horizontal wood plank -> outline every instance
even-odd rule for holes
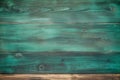
[[[120,28],[120,24],[97,24],[99,23],[87,24],[82,23],[80,24],[50,24],[52,25],[46,24],[24,24],[1,24],[0,36],[1,42],[0,51],[4,51],[2,52],[9,51],[7,52],[16,51],[22,52],[27,51],[37,52],[52,51],[83,51],[87,52],[91,51],[106,52],[119,52],[120,50]]]
[[[120,73],[120,57],[119,59],[120,54],[118,53],[112,53],[106,54],[95,52],[61,52],[50,52],[32,53],[28,52],[24,53],[16,52],[11,52],[13,53],[0,54],[0,73],[5,73],[3,74],[10,73],[8,74],[23,73],[57,73]]]
[[[12,23],[18,24],[25,23],[44,23],[44,22],[51,23],[80,23],[80,22],[84,23],[91,22],[96,23],[94,22],[114,23],[119,23],[120,19],[120,15],[119,17],[120,11],[120,4],[119,6],[120,1],[118,0],[82,0],[50,0],[52,1],[47,0],[43,1],[44,0],[20,0],[22,1],[15,0],[7,1],[1,1],[0,0],[1,4],[0,8],[1,6],[0,21],[1,19],[0,24],[5,23],[11,24]]]
[[[86,75],[82,74],[35,74],[37,75],[33,74],[22,74],[24,75],[17,74],[19,75],[13,74],[15,75],[0,75],[0,80],[9,80],[7,79],[12,80],[120,80],[120,75],[118,74],[84,74]]]

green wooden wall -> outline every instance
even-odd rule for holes
[[[120,0],[0,0],[0,73],[120,73]]]

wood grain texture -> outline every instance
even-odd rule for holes
[[[7,73],[11,74],[20,73],[77,73],[120,73],[120,16],[120,0],[0,0],[0,73],[7,74]]]
[[[14,53],[6,54],[0,54],[0,73],[6,74],[7,73],[11,74],[20,73],[54,73],[120,73],[120,57],[119,59],[120,54],[118,53],[112,53],[106,54],[95,52],[85,52],[87,53],[79,52],[51,52],[32,53],[28,52],[22,53],[17,53],[17,54],[13,52]]]
[[[24,0],[19,1],[17,0],[12,0],[8,1],[4,0],[1,2],[0,25],[0,40],[1,45],[0,47],[0,51],[7,52],[22,52],[26,51],[30,52],[35,52],[64,51],[77,51],[84,52],[82,51],[89,52],[105,52],[103,53],[110,52],[119,52],[120,50],[120,44],[119,46],[120,40],[120,34],[119,36],[120,31],[120,27],[119,21],[120,23],[119,8],[119,0],[114,1],[112,0],[107,0],[109,1],[103,0],[98,1],[96,0],[86,0],[88,1],[80,0],[74,0],[76,1],[70,0],[61,0],[63,1],[55,0],[50,1],[44,0],[46,1],[38,0],[30,0],[32,1]],[[15,11],[18,10],[18,12]]]
[[[78,75],[80,74],[40,74],[42,75],[36,74],[38,75],[32,74],[21,75],[17,74],[19,75],[0,75],[0,80],[9,80],[7,79],[12,80],[120,80],[120,76],[118,73],[117,75],[111,74],[103,74],[105,75],[99,74],[85,74],[87,75],[82,74]]]

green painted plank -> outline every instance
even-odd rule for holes
[[[92,51],[105,52],[103,53],[118,51],[116,52],[120,51],[120,34],[119,36],[120,30],[120,25],[118,24],[71,24],[73,25],[65,24],[54,24],[50,25],[48,24],[44,25],[38,24],[1,24],[1,28],[2,32],[0,32],[1,45],[0,48],[1,51],[18,51],[16,50],[23,51],[27,51],[36,52],[41,51],[39,52],[46,51],[87,51],[87,52]]]
[[[120,73],[120,58],[119,60],[120,54],[120,14],[120,0],[43,0],[0,0],[0,73]]]
[[[120,11],[120,4],[119,6],[120,1],[118,0],[50,0],[52,1],[47,0],[43,1],[44,0],[19,0],[21,1],[15,0],[1,0],[1,10],[0,17],[2,22],[6,22],[11,23],[11,22],[16,23],[38,23],[43,22],[44,24],[44,21],[46,22],[51,23],[69,23],[67,24],[73,23],[86,22],[84,23],[91,22],[114,22],[119,23],[120,19],[120,15],[119,17]],[[45,20],[43,21],[40,20],[44,18],[44,19]],[[11,20],[12,18],[12,22]]]
[[[12,53],[2,54],[0,54],[0,73],[120,73],[120,57],[119,59],[120,54],[118,53],[114,53],[106,54],[95,52],[46,52],[38,53],[40,52],[32,53],[28,52],[16,53],[13,54],[13,51]]]

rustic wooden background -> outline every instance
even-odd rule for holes
[[[0,76],[0,80],[120,80],[120,35],[120,0],[0,0],[0,71],[1,75]],[[86,74],[82,75],[78,74],[69,74],[72,73],[98,73],[96,74]],[[48,73],[70,73],[68,74],[46,74]],[[45,74],[35,74],[33,73],[47,73]],[[18,74],[20,73],[26,73],[24,74]],[[97,74],[99,73],[105,73],[103,74]],[[109,72],[111,74],[105,74]],[[116,72],[118,74],[112,74]]]

